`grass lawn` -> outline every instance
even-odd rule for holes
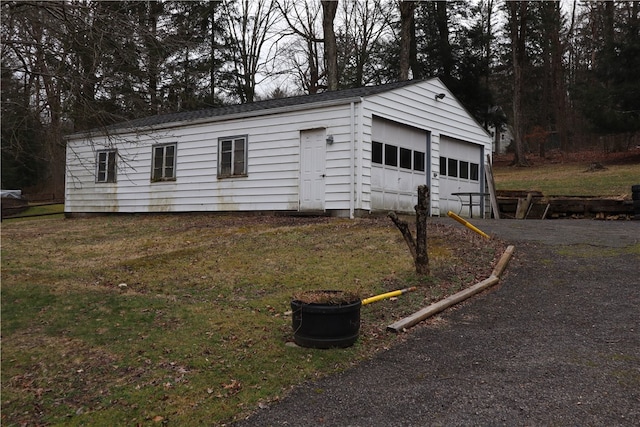
[[[25,216],[50,215],[54,215],[58,214],[63,215],[64,213],[64,204],[47,204],[45,205],[37,205],[31,206],[26,210],[21,214]]]
[[[42,216],[48,216],[55,218],[62,219],[64,216],[64,204],[60,203],[55,204],[35,204],[28,207],[23,211],[17,214],[12,215],[14,218],[10,217],[5,220],[9,222],[13,221],[17,221],[34,218]]]
[[[535,161],[531,167],[511,167],[505,162],[494,165],[494,178],[497,190],[537,190],[548,196],[560,195],[565,196],[586,196],[619,197],[631,199],[631,185],[640,184],[640,161],[635,156],[631,161],[607,161],[606,157],[601,161],[605,168],[604,170],[587,171],[593,159],[583,160],[573,160],[562,162]]]
[[[504,251],[503,242],[486,240],[457,225],[429,225],[430,278],[417,277],[401,233],[386,219],[351,220],[324,218],[237,217],[205,215],[110,216],[84,219],[48,217],[2,222],[2,373],[2,425],[140,425],[164,423],[175,425],[221,425],[277,400],[302,381],[345,369],[402,339],[385,331],[387,325],[437,300],[490,275],[493,263]],[[418,291],[362,307],[361,337],[351,349],[317,350],[285,345],[292,340],[291,318],[287,313],[292,295],[302,290],[337,289],[357,291],[364,297],[417,284]]]

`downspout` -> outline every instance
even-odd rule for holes
[[[480,169],[479,173],[480,173],[479,179],[480,181],[480,192],[485,194],[486,188],[486,174],[485,167],[486,169],[485,160],[485,148],[484,144],[481,148],[481,152]],[[482,218],[485,218],[485,198],[484,196],[480,198],[480,209]]]
[[[350,175],[350,179],[349,210],[349,215],[350,219],[354,219],[355,205],[356,192],[355,179],[355,164],[356,160],[355,153],[356,153],[355,146],[355,103],[352,101],[350,104],[350,118],[351,150]]]

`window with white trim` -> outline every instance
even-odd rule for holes
[[[152,169],[151,182],[172,181],[176,179],[175,169],[176,171],[176,159],[177,143],[172,143],[170,144],[164,144],[154,145],[152,148]]]
[[[105,150],[103,151],[98,151],[96,155],[96,183],[112,183],[116,182],[116,166],[117,150]]]
[[[225,178],[243,176],[247,176],[247,136],[229,137],[219,138],[218,143],[218,178]]]

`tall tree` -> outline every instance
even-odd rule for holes
[[[454,60],[451,46],[449,38],[449,22],[447,10],[447,1],[435,1],[435,10],[436,24],[438,31],[438,48],[440,55],[442,67],[442,74],[445,80],[450,80],[453,74],[454,64]]]
[[[558,137],[561,149],[565,151],[569,149],[567,117],[568,116],[567,105],[566,74],[563,59],[565,52],[564,45],[562,38],[563,19],[559,2],[540,2],[540,6],[542,13],[543,39],[546,40],[544,53],[548,69],[546,74],[550,82],[550,96],[552,108],[553,124],[549,126],[551,131],[555,131]]]
[[[334,27],[334,21],[338,6],[338,1],[328,0],[323,0],[321,1],[323,12],[322,24],[324,39],[324,55],[327,80],[327,90],[334,91],[338,89],[338,61],[337,42]]]
[[[231,49],[231,68],[229,74],[234,82],[234,94],[241,103],[249,103],[254,101],[259,74],[266,71],[267,64],[275,58],[275,53],[265,51],[268,42],[273,42],[274,30],[279,18],[275,1],[269,0],[259,0],[255,1],[243,0],[238,3],[238,10],[235,4],[225,1],[225,14],[228,20],[229,32],[228,44]]]
[[[526,158],[526,153],[524,139],[524,116],[523,111],[524,73],[526,65],[526,47],[527,24],[529,9],[529,1],[512,1],[507,3],[508,11],[510,43],[512,57],[513,77],[513,124],[515,144],[515,150],[514,165],[521,166],[528,166],[528,161]]]
[[[578,33],[577,40],[582,49],[575,54],[575,76],[572,97],[591,129],[601,135],[612,134],[627,134],[628,139],[640,130],[640,81],[637,77],[637,71],[640,66],[640,45],[639,20],[640,6],[638,1],[627,1],[611,2],[600,1],[587,3],[578,21]]]
[[[3,114],[3,155],[13,156],[17,160],[26,158],[39,159],[51,159],[44,170],[37,175],[49,186],[45,191],[57,192],[60,197],[64,180],[64,149],[61,139],[65,122],[64,114],[66,109],[64,103],[68,96],[69,83],[65,77],[71,65],[68,52],[64,50],[60,35],[66,30],[62,24],[68,4],[51,4],[35,5],[12,2],[2,4],[3,11],[2,16],[2,66],[3,82],[20,80],[25,84],[20,98],[14,98],[17,102],[7,105],[12,96],[3,83],[2,92]],[[6,127],[15,121],[4,122],[4,118],[10,118],[16,114],[25,114],[25,122],[17,123],[19,127],[12,129]],[[42,132],[35,133],[21,126],[33,121],[33,117],[39,119],[41,126],[34,126],[34,130],[41,128]],[[35,136],[42,138],[42,143],[36,144],[28,139]],[[6,142],[13,151],[8,151],[5,147]],[[5,140],[7,133],[11,138]],[[20,152],[27,149],[28,153]]]
[[[211,99],[205,89],[199,85],[209,77],[209,68],[211,64],[209,57],[215,55],[214,51],[209,50],[212,31],[209,27],[210,23],[210,14],[209,5],[200,1],[174,2],[168,4],[168,17],[173,31],[167,40],[178,46],[173,50],[172,58],[167,58],[167,72],[171,77],[164,90],[167,102],[171,109],[180,110],[186,109],[192,110],[205,105],[202,101],[203,97]]]
[[[491,29],[492,12],[492,1],[485,3],[481,2],[468,10],[468,17],[465,16],[466,25],[459,25],[455,32],[454,43],[455,73],[450,82],[450,87],[469,111],[487,130],[489,126],[500,128],[504,123],[504,116],[494,103],[494,97],[491,91],[490,76],[493,75],[494,61],[493,46],[494,36]]]
[[[418,59],[421,65],[420,77],[439,76],[446,84],[450,85],[455,74],[454,48],[451,44],[450,31],[451,24],[448,8],[455,8],[456,2],[436,1],[432,2],[419,2],[416,11],[416,32]]]
[[[340,79],[339,86],[344,87],[358,87],[370,84],[378,81],[378,65],[370,59],[380,48],[382,39],[387,36],[389,28],[386,18],[391,14],[390,3],[385,3],[380,0],[363,0],[358,2],[343,2],[342,13],[343,20],[338,39],[338,66]]]
[[[400,16],[400,47],[399,70],[399,80],[403,81],[409,79],[409,73],[412,63],[416,63],[415,36],[415,23],[414,14],[416,5],[416,1],[403,0],[399,2]]]
[[[286,21],[290,32],[294,37],[286,52],[292,65],[292,71],[296,76],[303,91],[307,93],[314,94],[326,86],[321,82],[325,75],[324,70],[324,64],[322,60],[322,44],[324,40],[316,26],[321,7],[320,3],[315,3],[308,1],[299,2],[295,0],[281,0],[278,4],[280,12]]]
[[[19,99],[7,89],[17,86],[11,84],[2,86],[3,117],[26,117],[30,122],[29,127],[43,133],[38,137],[42,144],[33,144],[26,139],[35,137],[33,132],[18,131],[21,122],[3,121],[3,159],[47,159],[46,167],[38,167],[43,191],[61,193],[64,179],[64,151],[63,134],[111,124],[117,121],[183,108],[192,99],[209,90],[209,84],[191,54],[199,49],[211,27],[200,24],[186,32],[171,15],[195,7],[195,3],[162,1],[139,2],[135,1],[112,2],[78,1],[71,2],[2,2],[2,64],[3,82],[21,82]],[[174,88],[184,98],[180,105],[173,103],[169,93]],[[10,133],[14,137],[12,145],[4,145]],[[21,149],[29,149],[29,155],[19,154]],[[10,99],[21,101],[4,103]],[[32,124],[37,119],[39,126]]]
[[[2,66],[1,140],[1,187],[7,189],[22,189],[34,186],[47,177],[47,164],[43,145],[46,135],[37,113],[30,104],[30,99],[29,87],[23,79],[16,78],[12,73],[10,67]]]

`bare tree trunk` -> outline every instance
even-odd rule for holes
[[[321,2],[323,9],[323,23],[322,23],[324,35],[324,52],[326,65],[327,85],[329,91],[334,91],[338,89],[338,78],[337,43],[333,25],[336,14],[338,3],[338,1],[333,1],[323,0]]]
[[[399,6],[400,8],[401,20],[400,43],[399,74],[399,81],[405,81],[409,79],[409,73],[411,56],[412,36],[412,28],[414,28],[414,19],[415,1],[401,1]]]
[[[293,69],[297,72],[300,83],[304,90],[311,94],[316,94],[321,87],[321,79],[324,75],[321,62],[318,52],[318,45],[325,40],[317,35],[315,27],[316,19],[320,12],[321,5],[316,3],[281,0],[277,4],[281,14],[293,34],[301,38],[307,49],[301,54],[306,58],[298,60],[298,54],[292,54],[290,60],[293,64]],[[297,8],[301,5],[300,9]]]
[[[411,254],[414,261],[417,258],[416,245],[414,238],[410,230],[407,222],[400,219],[394,211],[388,213],[388,217],[392,220],[403,236]]]
[[[523,71],[525,64],[525,44],[528,3],[527,1],[512,1],[507,3],[510,15],[510,32],[514,78],[513,105],[513,112],[515,147],[515,152],[514,165],[519,166],[526,166],[528,163],[526,157],[524,142],[523,101],[523,88],[524,82],[523,75]]]
[[[551,64],[553,88],[554,109],[557,133],[559,138],[561,151],[566,151],[570,148],[569,143],[567,124],[567,98],[565,84],[566,73],[562,60],[564,52],[560,38],[561,20],[561,12],[559,3],[553,3],[554,11],[554,18],[550,36],[552,53],[551,58]]]
[[[430,273],[427,249],[427,221],[429,210],[429,188],[425,185],[418,186],[418,203],[415,207],[416,213],[416,238],[414,239],[407,223],[399,218],[395,212],[391,212],[387,215],[401,232],[408,246],[416,268],[416,273],[424,275],[429,275]]]
[[[566,72],[562,61],[564,54],[564,48],[560,38],[560,34],[562,23],[562,17],[559,2],[541,2],[537,4],[540,9],[543,33],[542,38],[544,45],[543,49],[545,78],[543,88],[543,99],[548,102],[543,102],[544,116],[549,122],[548,130],[555,132],[560,142],[561,151],[567,151],[568,147],[567,122],[567,113],[566,109],[567,99],[565,84]],[[543,149],[539,155],[543,158]]]
[[[485,71],[485,83],[486,87],[489,87],[489,82],[491,58],[492,56],[491,49],[492,33],[493,29],[492,25],[493,5],[493,0],[488,0],[486,14],[487,12],[486,33],[486,39],[484,47],[485,53],[484,51]],[[496,137],[498,133],[496,128]]]
[[[211,54],[209,68],[210,90],[210,94],[211,104],[215,103],[215,93],[217,81],[216,80],[216,56],[218,52],[218,44],[216,39],[217,33],[217,28],[215,12],[218,5],[216,1],[210,2],[208,11],[211,29],[211,33],[209,38]]]
[[[161,13],[164,6],[157,1],[151,1],[148,5],[146,20],[147,25],[145,39],[145,46],[147,53],[147,69],[148,87],[150,99],[150,110],[151,114],[160,114],[161,104],[158,94],[160,75],[160,68],[162,59],[159,52],[158,29],[158,21]]]
[[[443,74],[445,78],[445,82],[449,81],[451,78],[454,65],[454,58],[453,60],[451,45],[449,41],[449,26],[447,8],[447,1],[436,1],[436,24],[438,29],[439,47],[443,70]]]

